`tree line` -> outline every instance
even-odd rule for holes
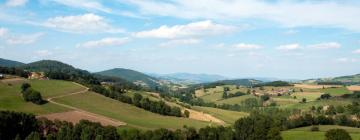
[[[172,107],[168,105],[163,101],[153,101],[148,98],[143,98],[142,94],[136,93],[135,93],[133,98],[124,95],[125,92],[121,90],[117,90],[116,88],[110,86],[108,89],[102,86],[93,86],[89,89],[95,92],[119,101],[137,106],[138,107],[152,112],[155,113],[163,115],[180,117],[186,115],[182,115],[181,110],[179,107]]]
[[[1,67],[0,65],[0,74],[5,74],[14,75],[26,78],[28,78],[28,77],[30,73],[28,71],[24,71],[23,69],[11,67]]]
[[[196,130],[194,127],[186,127],[185,125],[183,129],[172,130],[164,129],[164,128],[153,130],[143,131],[136,129],[126,129],[117,131],[116,127],[110,126],[103,126],[98,123],[82,120],[78,124],[74,125],[68,122],[58,121],[52,121],[42,118],[36,120],[35,115],[8,111],[0,111],[0,139],[15,139],[38,140],[46,139],[47,140],[183,140],[187,139],[192,140],[281,140],[280,129],[276,128],[273,119],[260,115],[255,115],[250,117],[239,119],[232,127],[216,126],[211,127],[209,126]]]

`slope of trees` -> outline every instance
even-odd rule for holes
[[[107,89],[101,86],[92,86],[90,89],[95,92],[99,93],[105,96],[125,103],[132,104],[140,108],[142,108],[149,111],[163,115],[180,117],[183,116],[179,107],[172,107],[168,105],[163,101],[151,101],[151,100],[147,98],[143,98],[141,94],[135,93],[134,97],[132,98],[129,97],[125,95],[122,94],[125,92],[118,91],[113,88],[111,88]]]
[[[11,67],[1,67],[0,65],[0,72],[1,74],[5,74],[14,75],[26,78],[28,78],[29,72],[23,70],[23,69]]]

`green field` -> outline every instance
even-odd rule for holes
[[[320,91],[323,93],[328,93],[332,96],[340,96],[344,94],[349,94],[353,93],[350,91],[345,87],[340,87],[338,88],[329,88],[321,89]]]
[[[344,106],[352,103],[352,100],[342,99],[330,99],[326,100],[320,100],[308,102],[304,103],[290,104],[279,106],[279,108],[286,109],[310,109],[310,107],[315,106],[315,107],[320,106],[332,105],[336,106],[340,105]]]
[[[257,98],[256,96],[252,95],[244,95],[242,96],[234,97],[226,99],[220,100],[215,103],[219,104],[239,104],[243,101],[250,98]]]
[[[343,129],[349,132],[353,140],[359,140],[360,138],[360,128],[347,127],[343,126],[329,125],[321,125],[320,127],[319,125],[320,131],[316,132],[312,132],[310,131],[310,127],[305,127],[293,129],[285,131],[282,132],[282,136],[284,140],[324,140],[326,131],[330,129],[339,128]]]
[[[47,98],[57,96],[71,93],[80,91],[85,90],[85,88],[72,82],[57,80],[30,80],[29,82],[34,89],[40,92],[43,98]]]
[[[228,124],[229,125],[233,125],[235,121],[242,117],[248,116],[250,114],[243,112],[232,111],[220,109],[208,107],[193,106],[192,109],[206,113],[207,113],[222,120]]]
[[[165,128],[174,129],[182,128],[184,125],[191,126],[198,128],[204,127],[210,124],[209,123],[185,118],[172,117],[168,116],[164,116],[146,111],[140,108],[108,98],[96,93],[88,92],[86,93],[78,94],[56,99],[55,101],[65,104],[77,107],[93,113],[99,114],[122,121],[127,123],[129,127],[145,129]]]
[[[5,83],[1,82],[0,83],[0,110],[7,110],[23,112],[36,114],[37,115],[45,114],[57,112],[61,112],[69,110],[69,109],[50,103],[48,103],[41,105],[37,105],[30,102],[25,102],[22,97],[20,91],[21,82],[14,83],[13,82],[11,86]],[[50,95],[53,93],[52,92],[60,94],[63,93],[65,94],[68,89],[65,87],[57,88],[57,86],[51,86],[46,88],[46,90],[38,89],[37,88],[39,87],[35,86],[33,87],[37,90],[41,91],[42,95]],[[55,83],[67,83],[63,85],[72,84],[74,84],[70,82],[60,81],[53,82],[52,80],[46,80],[46,82]],[[43,83],[43,81],[32,80],[28,82],[31,84],[36,83],[33,85],[37,85]]]

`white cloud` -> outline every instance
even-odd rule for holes
[[[184,25],[175,25],[170,27],[166,25],[164,25],[156,29],[134,33],[134,36],[142,38],[150,37],[153,38],[166,38],[171,39],[176,38],[197,37],[213,35],[222,34],[234,31],[236,27],[219,24],[214,23],[210,20],[206,20],[206,21],[195,22]]]
[[[236,49],[241,50],[253,50],[262,48],[262,46],[254,44],[250,44],[240,43],[239,44],[235,44],[233,47]]]
[[[14,7],[21,6],[25,5],[28,1],[29,0],[8,0],[5,5],[7,6]]]
[[[335,61],[337,62],[344,63],[354,62],[357,62],[358,60],[354,58],[350,58],[345,57],[341,58],[337,58]]]
[[[43,33],[37,33],[33,34],[21,35],[11,36],[7,37],[6,40],[7,44],[14,45],[26,45],[34,43],[42,36],[45,34]]]
[[[37,50],[39,51],[35,51],[35,55],[43,57],[45,56],[49,56],[53,54],[51,51],[47,50]]]
[[[353,53],[358,54],[360,54],[360,49],[356,49],[358,50],[354,50]]]
[[[286,45],[282,45],[276,48],[277,50],[281,50],[288,51],[301,49],[301,48],[299,44],[288,44]]]
[[[360,16],[360,7],[358,2],[347,2],[325,1],[279,1],[271,2],[256,0],[243,0],[239,1],[233,0],[198,0],[195,2],[192,0],[174,0],[170,1],[142,0],[126,0],[126,2],[138,7],[140,14],[145,15],[150,15],[169,16],[188,19],[214,19],[218,20],[229,19],[260,19],[272,21],[288,27],[311,26],[321,26],[345,28],[346,29],[360,31],[360,18],[353,18]]]
[[[42,36],[44,35],[44,33],[40,33],[26,34],[14,34],[9,32],[8,29],[4,28],[0,28],[0,39],[4,40],[6,44],[13,45],[26,45],[34,43]]]
[[[160,44],[160,46],[167,47],[175,46],[186,45],[198,44],[200,41],[199,39],[173,39],[175,40],[171,40]]]
[[[322,43],[310,45],[308,46],[309,48],[318,49],[334,49],[342,47],[340,46],[342,45],[336,42],[324,42],[326,43]]]
[[[101,32],[118,33],[124,31],[121,29],[116,29],[107,23],[103,17],[90,13],[87,14],[71,16],[60,16],[48,19],[44,24],[43,22],[43,26],[56,29],[57,30],[66,32],[79,33],[84,33]]]
[[[89,10],[95,10],[104,12],[109,13],[112,11],[111,9],[106,7],[100,3],[96,1],[90,0],[52,0],[55,2],[71,7],[77,8],[81,8]]]
[[[125,38],[127,37],[123,38],[104,38],[99,40],[91,41],[86,42],[81,44],[78,44],[77,47],[90,48],[104,47],[111,46],[120,46],[128,42],[129,40],[129,38]]]
[[[298,30],[290,29],[284,32],[284,34],[288,35],[292,35],[298,33],[299,31]]]
[[[5,28],[0,28],[0,38],[5,36],[8,32],[9,31]]]

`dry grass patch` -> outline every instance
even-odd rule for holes
[[[354,85],[352,86],[347,86],[347,89],[351,91],[360,91],[360,86],[358,85]]]

